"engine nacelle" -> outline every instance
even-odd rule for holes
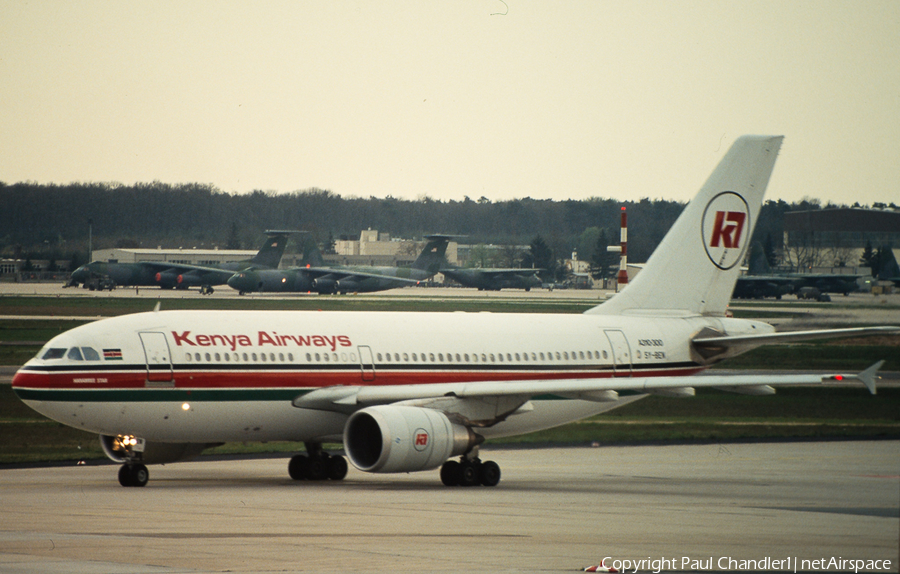
[[[333,289],[342,293],[355,291],[359,291],[359,282],[351,279],[344,279],[337,281],[334,285]]]
[[[175,287],[179,282],[178,280],[179,276],[175,272],[169,271],[164,272],[157,272],[154,278],[157,283],[163,288],[170,289]]]
[[[336,288],[336,282],[333,278],[325,277],[321,277],[313,280],[311,283],[312,290],[313,290],[319,293],[331,293],[335,292]]]
[[[118,463],[132,462],[138,460],[144,464],[163,464],[191,460],[200,455],[204,449],[217,445],[213,444],[183,443],[148,443],[135,437],[100,435],[100,444],[105,454],[112,460]]]
[[[343,437],[345,451],[351,463],[358,469],[366,472],[385,473],[410,472],[437,468],[452,456],[462,455],[484,439],[465,426],[453,423],[441,412],[425,408],[406,406],[383,405],[365,408],[351,415],[346,424]]]

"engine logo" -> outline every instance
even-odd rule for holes
[[[728,191],[717,194],[706,206],[702,222],[701,237],[707,254],[712,263],[722,270],[727,270],[732,268],[742,260],[748,240],[748,231],[751,227],[749,208],[743,197],[734,192]]]
[[[428,448],[429,440],[429,433],[424,429],[420,428],[415,431],[414,436],[414,446],[417,451],[421,452]]]

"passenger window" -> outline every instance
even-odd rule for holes
[[[82,347],[81,350],[86,361],[96,361],[100,360],[99,352],[90,347]]]
[[[215,360],[216,362],[220,362],[221,360],[220,354],[219,353],[215,353]]]
[[[51,348],[46,350],[46,351],[41,358],[43,360],[49,360],[60,359],[65,355],[66,349],[62,348]]]
[[[306,353],[306,358],[307,362],[312,362],[312,358],[310,353]]]
[[[77,347],[73,347],[68,351],[67,357],[69,360],[82,361],[83,359],[81,352]]]
[[[377,353],[376,357],[378,362],[380,362],[382,361],[382,357],[381,353]]]
[[[435,360],[435,355],[432,353],[430,353],[429,356],[429,361],[433,363]]]

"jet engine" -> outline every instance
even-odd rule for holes
[[[118,463],[130,463],[138,460],[145,464],[163,464],[190,460],[200,455],[204,449],[217,445],[213,444],[193,443],[147,443],[133,436],[118,436],[100,435],[100,444],[105,454],[112,460]]]
[[[176,287],[179,282],[179,275],[172,271],[167,271],[165,272],[157,272],[155,276],[155,281],[159,284],[161,288],[170,289]]]
[[[327,277],[321,277],[313,280],[311,284],[312,290],[313,290],[319,293],[334,293],[336,290],[336,282],[333,278]]]
[[[359,282],[352,279],[342,279],[334,282],[334,290],[343,293],[357,291],[359,290]]]
[[[383,405],[365,408],[350,416],[345,427],[343,439],[345,450],[350,461],[359,470],[378,473],[392,473],[428,470],[439,467],[450,457],[464,454],[484,440],[469,428],[452,422],[441,412],[431,409],[408,406]]]

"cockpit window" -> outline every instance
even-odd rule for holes
[[[99,353],[91,347],[80,347],[85,360],[88,361],[99,361],[100,359]]]
[[[80,361],[83,360],[82,354],[78,347],[74,347],[69,350],[66,357],[70,360]]]
[[[50,360],[59,359],[63,357],[66,353],[66,349],[62,348],[48,348],[40,359],[45,360]]]

